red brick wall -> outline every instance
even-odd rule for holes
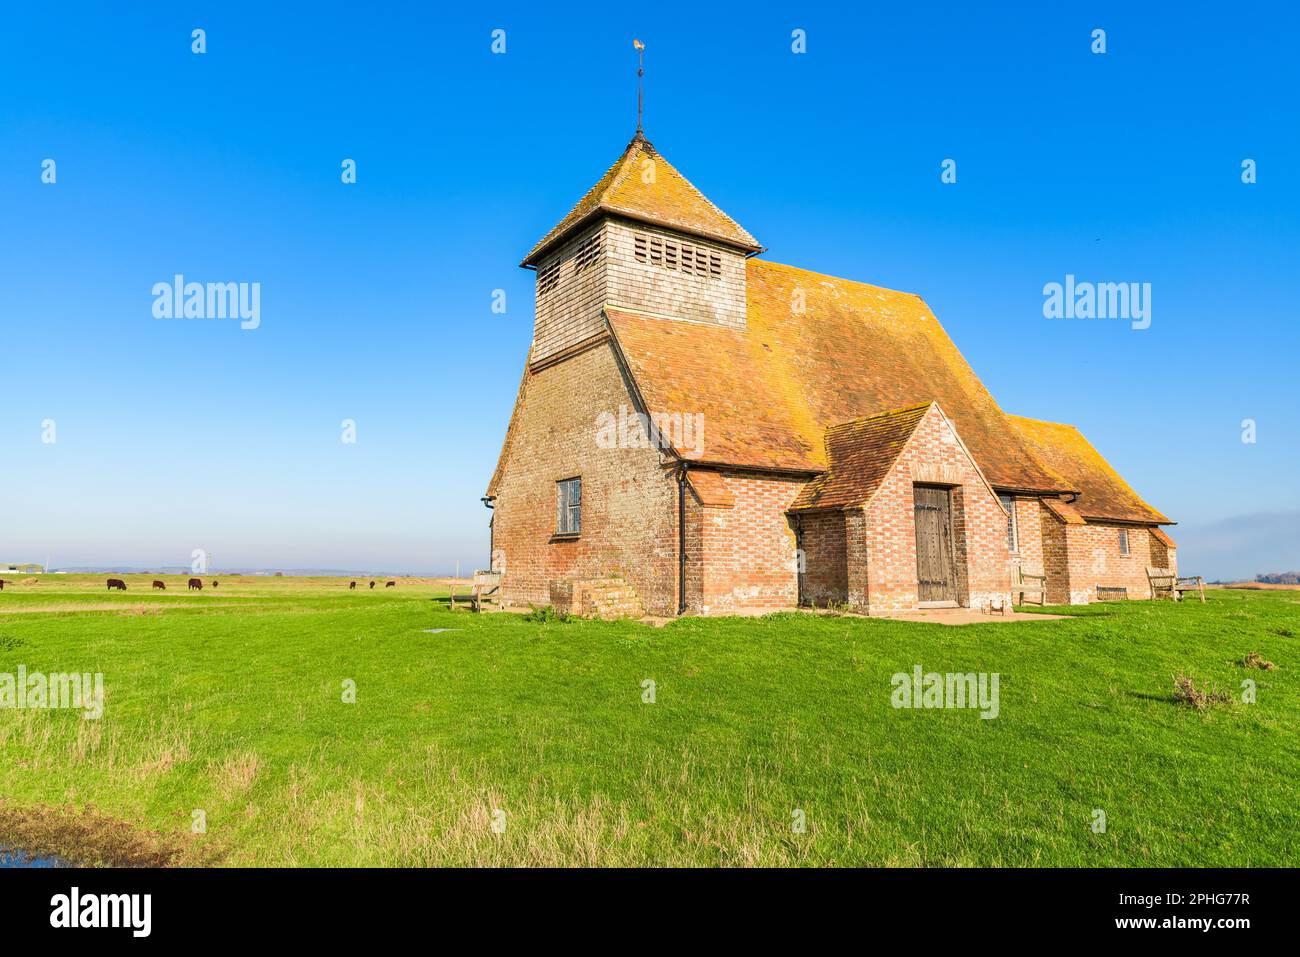
[[[1148,527],[1091,521],[1083,525],[1063,523],[1044,507],[1041,520],[1045,572],[1047,576],[1047,602],[1054,604],[1086,604],[1097,599],[1097,586],[1125,587],[1130,599],[1148,598],[1150,593],[1146,570],[1148,566],[1165,567],[1164,562],[1177,560],[1172,554],[1165,554],[1164,546],[1154,538]],[[1123,528],[1128,531],[1130,553],[1127,557],[1120,554],[1119,531]]]
[[[1067,531],[1069,527],[1040,503],[1039,511],[1044,572],[1047,576],[1046,587],[1046,602],[1052,604],[1073,604],[1070,588],[1070,569],[1067,546]]]
[[[1006,538],[1006,514],[994,493],[987,487],[945,419],[933,408],[922,420],[895,465],[865,510],[866,588],[867,610],[873,614],[916,608],[918,602],[913,485],[918,484],[939,484],[953,487],[953,522],[958,555],[959,605],[979,608],[989,601],[1009,601],[1009,554]],[[855,574],[851,558],[849,571],[851,599]],[[850,555],[855,546],[850,536]]]
[[[1150,592],[1145,568],[1153,564],[1150,552],[1151,536],[1147,528],[1089,521],[1086,525],[1067,525],[1067,540],[1069,555],[1069,589],[1072,603],[1081,603],[1097,599],[1096,589],[1098,585],[1127,587],[1129,598],[1147,598]],[[1127,557],[1120,554],[1119,531],[1127,527],[1130,553]]]
[[[1151,554],[1152,564],[1155,567],[1168,568],[1177,575],[1177,547],[1169,547],[1155,537],[1154,532],[1146,532],[1150,538],[1149,546]]]
[[[846,558],[846,516],[840,510],[805,514],[801,517],[805,572],[804,579],[804,600],[815,608],[846,604],[848,599],[848,582]]]
[[[774,477],[757,473],[723,472],[723,479],[735,502],[731,508],[702,508],[703,540],[700,552],[700,592],[688,591],[689,608],[707,614],[740,610],[789,608],[797,605],[797,560],[794,527],[785,514],[805,481]]]
[[[674,470],[660,466],[661,452],[652,448],[601,448],[597,442],[597,417],[604,411],[617,417],[620,404],[633,409],[633,400],[608,342],[530,375],[522,388],[518,418],[496,492],[493,550],[504,558],[503,597],[508,604],[547,604],[550,600],[550,581],[625,577],[651,614],[676,614],[677,560],[677,491]],[[583,478],[581,535],[573,540],[556,539],[556,480],[577,475]]]
[[[1014,500],[1017,526],[1017,551],[1013,557],[1032,568],[1041,568],[1044,563],[1042,522],[1044,518],[1042,506],[1036,497],[1017,496]],[[1048,514],[1047,519],[1053,518]]]

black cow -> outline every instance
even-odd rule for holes
[[[1,579],[0,580],[0,590],[1,592],[4,588],[5,584],[5,580]]]
[[[211,585],[214,589],[218,587],[220,582],[214,579],[211,584]]]
[[[165,590],[166,586],[164,582],[160,580],[154,580],[152,583],[152,588],[158,590]]]
[[[349,584],[349,590],[355,590],[356,586],[356,582],[352,580]]]
[[[384,587],[387,588],[395,587],[396,583],[394,580],[386,582]]]
[[[127,590],[127,586],[123,580],[110,578],[111,579],[107,579],[107,590]]]
[[[203,586],[201,579],[197,578],[189,578],[187,586],[189,590],[202,590]]]
[[[373,580],[369,582],[369,588],[373,590],[375,586],[375,580],[374,582]]]

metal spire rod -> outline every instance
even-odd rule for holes
[[[638,39],[634,38],[634,47],[638,52],[638,110],[637,133],[642,132],[643,96],[643,79],[644,74],[643,63],[643,53],[646,46]]]

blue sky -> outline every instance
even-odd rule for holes
[[[647,43],[646,131],[663,155],[769,248],[769,259],[922,294],[1005,410],[1077,424],[1143,495],[1176,520],[1182,568],[1217,578],[1300,566],[1295,281],[1300,274],[1296,14],[1284,5],[1137,7],[1133,4],[903,5],[851,11],[805,4],[687,5],[494,5],[467,14],[427,5],[175,3],[9,7],[0,36],[0,559],[75,564],[186,565],[193,548],[209,548],[217,564],[442,572],[487,561],[485,486],[494,465],[532,331],[532,275],[516,264],[620,153],[635,128],[635,35]],[[151,287],[179,273],[192,280],[261,282],[261,324],[153,319]],[[1152,325],[1044,318],[1042,286],[1065,278],[1152,283]],[[1257,160],[1258,183],[1240,182],[1244,158]],[[1107,53],[1090,52],[1092,29],[1106,29]],[[357,184],[340,183],[344,158],[357,161]],[[191,53],[192,29],[206,29],[207,53]],[[957,161],[957,184],[939,182],[945,158]],[[340,442],[342,419],[356,420],[357,443]],[[492,29],[506,30],[506,54],[490,52]],[[791,53],[793,29],[806,30],[807,53]],[[57,161],[57,183],[40,182],[44,159]],[[507,313],[491,312],[492,290],[506,290]],[[1244,418],[1257,421],[1257,443],[1241,442]],[[57,442],[42,442],[43,421],[54,420]]]

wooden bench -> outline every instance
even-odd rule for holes
[[[491,570],[476,570],[473,577],[472,592],[469,594],[457,595],[453,584],[450,597],[450,607],[454,611],[457,600],[470,603],[475,612],[482,612],[485,604],[495,604],[499,610],[501,606],[501,590],[502,572]]]
[[[1046,576],[1039,566],[1032,566],[1019,562],[1013,562],[1011,570],[1012,594],[1013,605],[1019,595],[1019,604],[1023,604],[1028,600],[1036,599],[1035,604],[1044,605],[1046,600]]]
[[[1203,576],[1178,577],[1170,568],[1147,567],[1146,571],[1151,590],[1151,601],[1168,595],[1173,601],[1181,600],[1183,592],[1199,592],[1200,602],[1205,603]]]

